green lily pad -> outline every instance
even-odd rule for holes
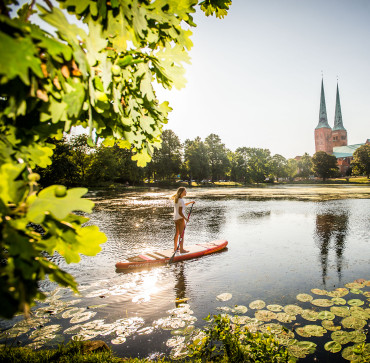
[[[350,315],[352,316],[366,320],[370,318],[369,312],[362,308],[358,306],[353,306],[348,310],[350,311]],[[369,310],[370,310],[370,309],[366,309]]]
[[[308,302],[314,299],[313,298],[312,296],[308,294],[302,294],[304,293],[300,294],[299,294],[296,296],[297,300],[298,300],[302,302]]]
[[[344,305],[346,304],[346,300],[342,298],[338,297],[334,298],[333,298],[330,300],[334,303],[332,304],[339,305]]]
[[[347,317],[351,315],[350,312],[349,307],[345,306],[341,307],[334,306],[330,308],[330,311],[336,315],[336,316],[343,317]]]
[[[320,295],[327,295],[328,292],[325,290],[323,290],[315,288],[313,289],[311,289],[311,291],[313,294]]]
[[[363,292],[363,295],[368,298],[370,298],[370,291],[366,291],[368,292]]]
[[[368,343],[363,346],[358,344],[353,346],[346,347],[342,352],[342,356],[343,358],[352,362],[368,362],[370,359],[370,343]]]
[[[316,306],[323,307],[329,307],[333,305],[334,305],[333,301],[326,299],[314,299],[316,300],[312,300],[311,303],[312,304]]]
[[[276,334],[276,339],[278,340],[279,344],[286,346],[289,345],[289,341],[294,338],[294,333],[291,331],[285,331],[284,329],[284,331],[278,334]]]
[[[322,325],[326,330],[333,331],[341,330],[341,326],[335,326],[332,320],[323,320],[322,323]]]
[[[354,294],[363,294],[363,291],[361,289],[357,289],[354,288],[350,289],[350,292]]]
[[[276,315],[276,319],[281,322],[284,323],[289,323],[297,319],[295,315],[291,315],[286,313],[277,313]]]
[[[352,316],[342,319],[341,323],[343,326],[344,327],[350,329],[359,329],[363,328],[366,324],[367,323],[366,320]]]
[[[315,311],[311,309],[306,309],[301,312],[302,319],[303,317],[305,320],[314,321],[318,320],[318,312]]]
[[[274,312],[279,312],[283,310],[283,306],[275,304],[270,304],[272,305],[267,305],[267,309]]]
[[[232,294],[230,293],[223,293],[219,295],[215,298],[219,301],[227,301],[231,299],[232,298]]]
[[[332,340],[337,342],[340,344],[344,345],[348,343],[352,340],[352,334],[351,336],[350,332],[344,331],[340,330],[342,331],[336,331],[331,334],[331,338]]]
[[[119,336],[111,340],[111,344],[115,345],[119,345],[125,343],[127,339],[127,337],[125,336]]]
[[[247,316],[235,316],[232,318],[232,322],[236,324],[243,325],[255,322],[254,319],[251,318]]]
[[[233,313],[241,314],[245,314],[248,310],[248,308],[246,306],[240,305],[238,306],[237,306],[233,309],[232,310]]]
[[[62,318],[71,318],[77,314],[83,313],[83,312],[87,309],[83,308],[73,307],[75,308],[69,308],[62,314]]]
[[[75,324],[73,323],[78,323],[89,320],[90,319],[95,316],[97,312],[93,311],[86,311],[79,314],[76,314],[70,321],[70,323]]]
[[[311,337],[311,334],[304,329],[304,327],[299,327],[295,329],[295,332],[299,335],[303,337],[307,338]]]
[[[255,318],[261,321],[270,321],[277,318],[275,313],[268,310],[259,310],[255,312]]]
[[[357,330],[350,332],[351,334],[351,341],[355,343],[361,343],[365,341],[366,339],[366,334],[361,330]]]
[[[291,315],[295,315],[294,316],[302,313],[303,309],[299,306],[295,305],[287,305],[284,307],[284,311],[288,314]]]
[[[266,305],[264,301],[260,300],[256,300],[252,302],[249,305],[250,308],[253,309],[263,309]]]
[[[341,351],[342,347],[343,346],[339,343],[335,341],[328,341],[324,346],[325,350],[330,352],[332,353],[336,353],[340,351]]]
[[[322,320],[333,320],[335,318],[335,314],[333,312],[329,311],[322,311],[318,314],[318,318]]]
[[[346,287],[349,289],[360,289],[364,287],[366,285],[363,283],[352,282],[354,283],[349,283],[345,284],[345,288]]]
[[[304,330],[309,334],[312,336],[320,337],[324,335],[327,331],[322,326],[316,325],[306,325],[305,327],[304,325]]]
[[[364,305],[364,301],[363,301],[359,299],[352,299],[347,302],[349,304],[347,305],[356,306],[360,306]]]
[[[297,358],[305,358],[308,354],[312,354],[315,350],[316,348],[316,344],[312,342],[304,341],[299,341],[301,342],[296,341],[296,342],[297,343],[288,345],[288,350],[290,354]]]
[[[264,333],[273,334],[279,334],[284,332],[284,328],[282,325],[274,323],[270,323],[268,324],[264,324],[259,327],[259,330]]]
[[[331,297],[335,297],[339,298],[345,296],[349,293],[348,289],[344,288],[338,288],[333,291],[328,292],[327,295]]]

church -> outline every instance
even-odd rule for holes
[[[339,88],[337,83],[336,100],[334,126],[332,129],[328,123],[323,80],[322,78],[321,89],[320,107],[319,118],[319,122],[315,130],[315,152],[322,151],[333,155],[337,158],[337,162],[341,175],[346,175],[353,157],[353,154],[356,149],[365,144],[370,144],[370,139],[367,139],[365,143],[348,145],[347,132],[343,125],[339,92]]]

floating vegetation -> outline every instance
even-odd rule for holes
[[[333,301],[326,299],[314,299],[316,300],[312,300],[311,303],[312,304],[316,306],[323,307],[329,307],[333,305],[334,305]]]
[[[228,293],[223,293],[219,295],[215,298],[219,301],[227,301],[231,299],[232,298],[232,294]]]
[[[301,359],[305,358],[308,354],[312,354],[315,350],[316,348],[316,344],[312,342],[304,341],[299,341],[301,342],[297,342],[294,344],[288,345],[288,350],[290,354],[297,358],[301,358]]]
[[[344,305],[346,304],[346,300],[342,298],[333,298],[330,300],[334,303],[332,304],[339,305]]]
[[[318,316],[318,312],[315,311],[311,309],[304,309],[301,313],[302,318],[309,321],[317,321],[319,319]]]
[[[266,303],[264,301],[260,300],[256,300],[254,301],[249,304],[249,308],[254,309],[263,309],[266,305]]]
[[[271,305],[267,305],[267,309],[274,312],[280,312],[282,311],[284,307],[280,305],[274,304],[269,304]]]
[[[335,341],[329,341],[324,345],[324,349],[332,353],[336,353],[341,351],[342,349],[342,345],[339,343]]]
[[[366,343],[368,344],[350,346],[345,348],[342,352],[342,356],[343,358],[352,362],[368,362],[370,359],[370,343]]]
[[[89,320],[90,319],[96,315],[96,312],[94,311],[85,311],[87,312],[82,312],[73,316],[73,317],[70,321],[70,323],[74,324]]]
[[[297,319],[296,318],[294,315],[292,315],[285,313],[277,313],[276,315],[276,319],[280,322],[285,323],[289,323]]]
[[[334,331],[341,330],[341,326],[335,326],[332,320],[323,320],[321,325],[327,330]]]
[[[255,314],[255,318],[261,321],[266,321],[264,322],[270,321],[274,319],[276,319],[276,315],[274,312],[267,310],[257,310]]]
[[[352,282],[354,283],[349,283],[345,284],[345,288],[346,287],[350,289],[360,289],[364,287],[365,285],[364,283]]]
[[[239,305],[237,306],[233,309],[232,310],[233,313],[240,314],[245,314],[248,310],[247,306]]]
[[[343,318],[341,322],[342,326],[348,329],[359,329],[363,328],[366,324],[366,320],[364,320],[360,318],[354,316],[350,316],[350,317]]]
[[[364,301],[363,301],[359,299],[352,299],[347,302],[349,304],[347,305],[356,306],[360,306],[364,305]]]
[[[345,296],[349,293],[348,289],[344,288],[338,288],[333,291],[328,292],[327,295],[330,297],[336,298],[340,298]]]
[[[315,288],[313,289],[311,289],[311,291],[313,294],[320,295],[326,295],[329,293],[325,290],[323,290]]]
[[[73,318],[77,313],[77,315],[84,312],[87,309],[83,308],[73,307],[75,308],[69,308],[62,314],[62,318]]]
[[[297,300],[298,300],[302,302],[309,302],[313,300],[313,297],[312,296],[308,294],[305,294],[301,293],[303,294],[299,294],[296,296]]]
[[[322,320],[334,320],[335,316],[335,314],[333,312],[329,311],[322,311],[318,314],[318,318]]]
[[[303,328],[307,334],[308,334],[311,336],[320,337],[324,335],[324,334],[328,331],[321,326],[317,325],[307,325],[303,327]]]
[[[294,315],[294,316],[302,313],[303,309],[300,306],[296,305],[288,305],[284,307],[284,311],[288,314],[290,315]]]

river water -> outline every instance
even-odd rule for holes
[[[123,273],[115,270],[115,263],[127,257],[146,252],[170,248],[173,244],[172,202],[167,198],[175,191],[159,189],[137,190],[129,189],[112,192],[103,190],[89,192],[88,197],[96,203],[89,224],[96,224],[109,238],[96,257],[82,256],[80,264],[67,265],[57,257],[52,258],[74,276],[80,284],[81,296],[73,296],[67,289],[56,289],[52,283],[44,282],[41,287],[50,294],[47,301],[35,307],[35,315],[46,319],[42,326],[55,325],[57,332],[48,340],[36,339],[28,332],[18,334],[17,339],[24,345],[31,344],[36,348],[68,341],[74,334],[83,338],[105,340],[119,356],[146,357],[157,357],[165,354],[175,358],[185,351],[186,336],[191,330],[193,335],[206,324],[203,319],[209,314],[230,313],[254,317],[255,311],[248,306],[252,301],[262,300],[267,304],[297,304],[305,309],[313,306],[308,302],[299,302],[296,297],[300,293],[310,294],[316,299],[323,298],[310,292],[313,288],[331,291],[357,279],[370,280],[370,198],[360,199],[302,200],[291,194],[278,198],[275,189],[272,197],[262,198],[263,191],[243,193],[240,189],[226,193],[221,189],[188,189],[187,202],[194,199],[195,203],[185,236],[185,245],[221,239],[229,240],[228,248],[221,252],[201,258],[143,270]],[[317,352],[308,356],[304,361],[343,361],[339,353],[328,353],[322,349],[323,341],[316,337],[310,339],[318,345]],[[351,292],[345,299],[357,299],[361,296],[368,309],[369,303],[363,295]],[[0,322],[0,328],[7,329],[20,320],[18,316],[10,322]],[[306,322],[298,318],[287,327],[318,323]],[[177,305],[175,299],[188,299],[184,305]],[[331,340],[329,331],[324,342]],[[231,310],[240,305],[244,310]],[[105,334],[99,334],[99,324]],[[295,334],[297,339],[308,340]],[[120,331],[116,326],[125,326]]]

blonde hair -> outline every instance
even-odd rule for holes
[[[178,201],[179,198],[180,200],[181,194],[187,189],[184,187],[179,187],[174,195],[171,196],[171,199],[174,199],[174,202],[177,203]]]

